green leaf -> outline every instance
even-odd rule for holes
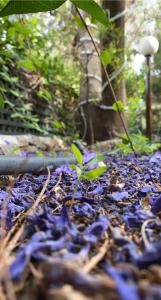
[[[76,166],[76,169],[77,177],[80,178],[82,174],[82,171],[80,167]]]
[[[76,165],[72,164],[69,165],[69,166],[72,170],[76,170]]]
[[[2,95],[0,93],[0,109],[3,109],[4,107],[4,99]]]
[[[20,66],[23,67],[28,70],[32,72],[36,72],[36,66],[34,66],[33,62],[29,59],[23,59],[25,60],[20,60],[19,63]]]
[[[39,157],[44,157],[44,154],[42,150],[40,149],[38,150],[37,151],[36,156]]]
[[[116,135],[121,138],[123,143],[125,144],[129,144],[130,141],[129,140],[128,136],[125,134],[120,134],[122,133]]]
[[[16,97],[21,97],[21,92],[18,90],[10,90],[10,93]]]
[[[7,5],[10,0],[0,0],[0,11]]]
[[[114,111],[118,112],[119,111],[123,112],[125,109],[124,105],[123,104],[119,99],[116,104],[115,102],[113,105],[114,106],[112,106]]]
[[[36,0],[10,0],[8,3],[6,2],[7,5],[3,5],[0,11],[0,17],[3,17],[8,15],[19,14],[33,13],[40,12],[49,11],[54,10],[61,6],[66,0],[40,0],[42,1]],[[4,0],[2,1],[5,2]]]
[[[65,129],[65,125],[63,121],[51,121],[51,123],[50,124],[54,127],[58,129]]]
[[[112,61],[114,57],[114,53],[111,53],[113,52],[108,49],[105,49],[105,50],[101,52],[101,60],[103,64],[107,66],[107,65],[111,64]]]
[[[76,23],[77,24],[79,28],[84,29],[84,24],[80,17],[78,16],[74,16],[73,18]]]
[[[4,72],[0,72],[0,74],[2,77],[2,79],[10,83],[14,83],[18,82],[18,77],[13,76],[12,78],[8,73]]]
[[[89,180],[93,180],[97,178],[107,171],[107,166],[106,166],[102,164],[102,166],[98,167],[95,169],[85,172],[84,177],[85,179]]]
[[[83,165],[83,157],[79,149],[78,150],[78,146],[77,148],[75,144],[72,144],[71,147],[71,149],[76,159],[80,165]]]
[[[90,166],[94,164],[102,162],[106,157],[106,156],[101,153],[97,153],[96,157],[93,159],[88,163],[86,164],[89,165],[90,165]]]
[[[71,0],[72,3],[77,7],[81,9],[87,13],[96,21],[97,21],[106,26],[108,25],[108,19],[103,9],[93,0]]]

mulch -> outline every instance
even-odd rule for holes
[[[131,155],[122,156],[117,154],[108,156],[106,162],[108,168],[107,172],[97,179],[92,181],[78,181],[75,171],[68,166],[63,166],[52,172],[48,170],[48,175],[35,176],[30,174],[19,175],[13,183],[0,188],[0,299],[23,300],[53,299],[74,300],[161,300],[161,153],[158,152],[154,154],[135,157]]]

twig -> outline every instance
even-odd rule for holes
[[[84,273],[85,272],[89,272],[102,260],[106,253],[109,246],[109,241],[106,239],[104,243],[99,249],[97,254],[93,257],[91,259],[88,263],[87,262],[83,268]]]
[[[45,192],[48,185],[50,178],[50,174],[51,176],[50,172],[50,168],[48,167],[47,166],[48,175],[44,185],[41,191],[36,200],[32,206],[26,213],[26,215],[30,215],[37,207],[43,198]]]
[[[0,283],[0,300],[7,300],[6,297],[6,296],[3,291],[2,285]]]
[[[61,181],[62,177],[62,172],[61,172],[58,179],[57,183],[54,185],[50,191],[51,192],[55,191],[55,190],[59,185]]]
[[[1,263],[6,260],[9,256],[11,252],[15,247],[24,230],[24,224],[25,223],[21,224],[18,230],[13,236],[13,237],[9,242],[10,235],[7,236],[1,243],[1,254],[0,252]],[[37,207],[42,200],[50,178],[50,170],[51,169],[47,168],[48,172],[48,175],[44,185],[41,192],[40,193],[35,202],[32,206],[23,216],[22,221],[26,220],[25,219],[24,217],[29,215],[33,213],[33,212]],[[16,223],[14,228],[16,229],[17,227],[17,223]],[[5,251],[2,250],[6,249],[5,250]]]
[[[16,300],[16,297],[12,281],[9,274],[7,267],[6,266],[6,270],[4,270],[5,272],[4,280],[5,288],[7,296],[7,299],[10,300]]]
[[[144,222],[142,225],[141,230],[141,234],[146,248],[149,248],[150,244],[147,237],[146,232],[146,226],[150,223],[156,221],[156,219],[149,219],[145,221]]]
[[[80,109],[81,115],[84,125],[84,130],[82,138],[83,142],[87,133],[87,122],[85,116],[83,107],[81,105]]]
[[[40,271],[36,269],[32,263],[30,261],[29,266],[30,270],[34,276],[35,277],[40,280],[44,279],[43,278],[43,275]]]
[[[118,111],[120,119],[124,129],[126,135],[128,139],[132,150],[135,156],[137,156],[137,155],[134,148],[133,143],[129,135],[124,121],[118,104],[116,95],[114,91],[113,87],[111,83],[110,78],[108,74],[107,70],[103,62],[102,61],[100,53],[96,44],[86,23],[80,12],[78,8],[76,6],[76,10],[80,18],[84,25],[84,26],[90,37],[96,51],[101,63],[107,79],[107,81],[111,90],[112,95]]]

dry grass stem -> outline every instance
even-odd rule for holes
[[[98,253],[93,257],[92,257],[90,261],[89,261],[84,265],[83,270],[85,272],[89,272],[96,267],[96,266],[103,258],[106,254],[109,246],[109,242],[108,239],[106,239],[103,245],[98,249]]]

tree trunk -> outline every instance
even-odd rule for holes
[[[113,106],[114,101],[109,85],[108,85],[103,89],[102,96],[102,101],[105,106],[110,107],[103,111],[103,110],[99,112],[99,118],[102,122],[96,122],[101,125],[97,129],[97,133],[96,135],[98,140],[103,140],[115,137],[119,133],[124,131],[118,112],[113,111],[113,110],[109,108]],[[125,28],[125,24],[124,15],[113,22],[114,26],[114,30],[108,29],[106,34],[102,39],[102,45],[103,49],[109,48],[111,43],[117,49],[119,49],[118,54],[116,54],[118,61],[114,66],[111,64],[107,66],[107,71],[111,79],[113,73],[119,73],[119,68],[120,70],[124,63],[124,55],[125,37],[124,32]],[[114,17],[119,13],[125,11],[125,1],[121,0],[115,1],[103,0],[102,6],[105,10],[109,10],[110,14],[110,18]],[[125,106],[126,102],[126,95],[125,82],[122,73],[115,79],[111,81],[113,87],[116,94],[117,99],[122,101]],[[102,71],[102,76],[103,88],[106,83],[107,79],[103,70]],[[127,126],[126,118],[124,113],[122,113],[126,125]]]
[[[80,104],[85,103],[80,106],[81,117],[80,127],[81,135],[90,145],[97,141],[102,141],[116,137],[117,133],[124,132],[123,127],[118,112],[115,112],[112,107],[114,100],[109,85],[106,86],[107,79],[103,71],[101,72],[101,64],[90,39],[87,32],[84,30],[79,33],[79,37],[77,40],[77,46],[80,50],[79,57],[83,70],[83,74],[80,91]],[[102,49],[109,48],[111,43],[115,46],[113,47],[120,50],[116,55],[117,61],[115,65],[111,64],[106,67],[110,77],[120,69],[124,62],[124,15],[112,23],[112,31],[109,27],[106,33],[103,37],[101,42],[102,46]],[[102,5],[104,9],[110,11],[110,17],[116,16],[120,12],[124,11],[125,7],[125,1],[121,0],[115,1],[103,0]],[[118,100],[121,100],[125,105],[126,101],[126,96],[125,83],[121,73],[112,83]],[[89,28],[95,39],[96,34],[90,26]],[[99,49],[100,46],[96,38],[96,43]],[[123,116],[126,125],[126,119],[124,113]],[[96,100],[95,103],[90,100]],[[102,76],[102,82],[100,81]]]
[[[77,35],[75,40],[75,44],[77,48],[77,55],[82,67],[82,77],[80,86],[79,107],[79,111],[80,113],[78,117],[79,123],[79,127],[81,134],[82,139],[87,141],[89,145],[92,144],[96,141],[95,132],[95,116],[97,113],[97,109],[94,103],[100,102],[101,98],[102,86],[102,80],[101,67],[99,59],[92,42],[86,30],[80,30]],[[96,35],[96,29],[97,29],[95,25],[89,25],[89,28],[94,38],[98,48],[100,47],[100,42]],[[85,14],[83,16],[86,20]]]

